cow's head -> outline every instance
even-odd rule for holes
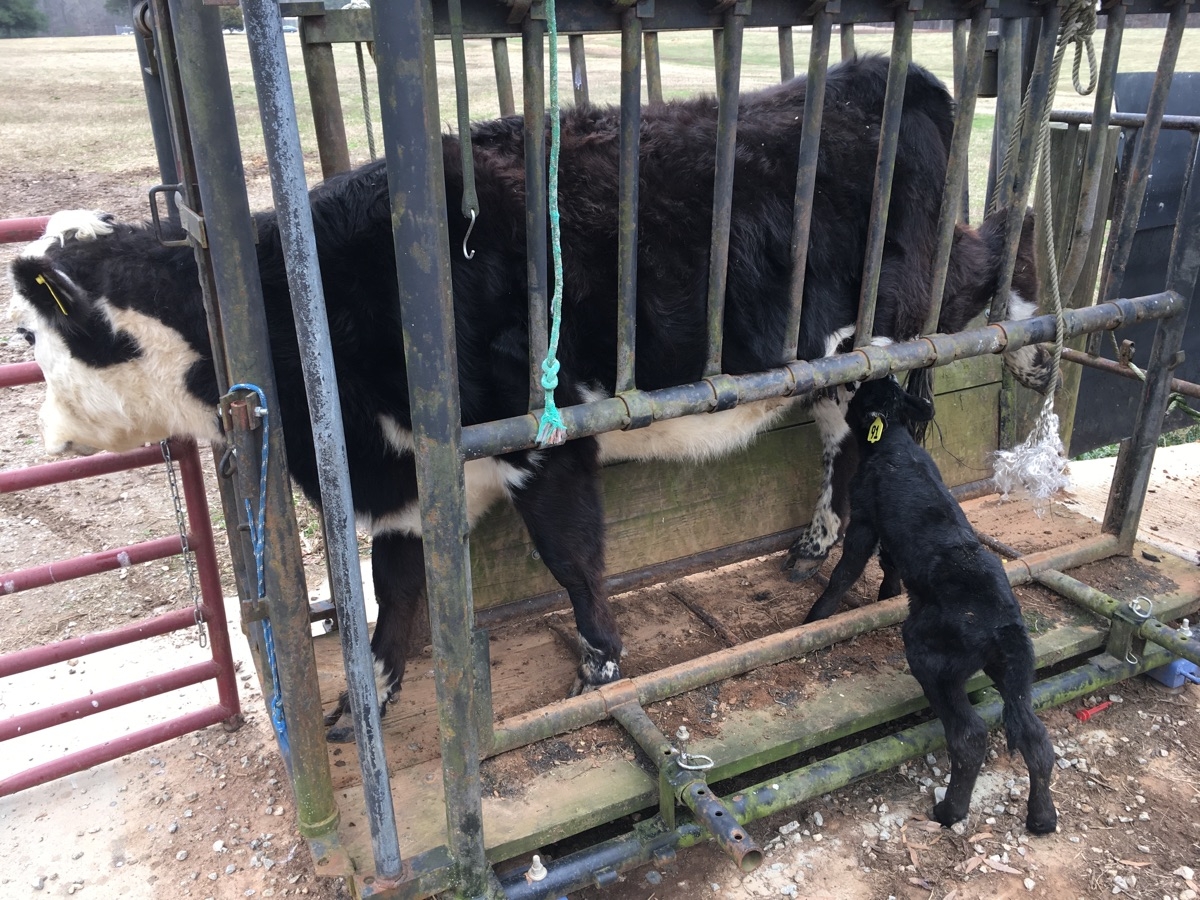
[[[204,356],[207,342],[194,336],[188,341],[179,325],[196,317],[196,309],[182,316],[171,304],[199,307],[194,266],[190,269],[191,290],[179,296],[161,296],[181,274],[139,251],[146,243],[143,229],[119,225],[105,214],[78,210],[58,213],[50,218],[44,237],[27,246],[10,267],[13,295],[11,313],[18,333],[33,347],[34,357],[44,372],[48,391],[38,418],[47,451],[126,450],[176,434],[208,438],[217,436],[213,406],[203,385],[211,379],[211,363]]]

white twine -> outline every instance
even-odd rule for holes
[[[1066,472],[1067,462],[1063,445],[1059,435],[1059,418],[1053,410],[1053,395],[1047,397],[1040,415],[1026,440],[1013,449],[996,451],[994,461],[994,482],[1002,501],[1008,499],[1010,494],[1024,489],[1033,500],[1035,511],[1039,517],[1043,516],[1054,494],[1070,486],[1070,480]]]

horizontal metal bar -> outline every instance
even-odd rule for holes
[[[1048,569],[1035,576],[1038,582],[1097,615],[1110,619],[1119,616],[1131,606],[1060,571]],[[1161,646],[1175,655],[1200,665],[1200,643],[1189,636],[1185,637],[1152,615],[1145,615],[1134,629],[1136,635]]]
[[[162,464],[163,457],[160,445],[151,445],[131,451],[120,453],[99,453],[91,456],[71,458],[18,469],[0,472],[0,494],[40,487],[143,467]]]
[[[814,763],[796,771],[749,788],[729,798],[728,802],[741,822],[749,822],[840,788],[866,775],[886,771],[904,762],[945,746],[944,729],[939,719],[933,720]],[[1157,652],[1148,655],[1135,665],[1123,664],[1111,667],[1090,663],[1034,683],[1030,697],[1036,710],[1065,703],[1168,662],[1170,656]],[[974,707],[989,729],[996,729],[1001,724],[1003,701],[996,696]]]
[[[40,367],[36,362],[26,362],[0,366],[0,388],[13,387],[28,384],[40,383],[44,381],[44,376]]]
[[[160,635],[195,626],[195,611],[190,608],[176,610],[103,632],[90,634],[16,651],[0,656],[0,679],[74,658],[129,644],[150,637]]]
[[[374,39],[369,10],[340,10],[330,9],[306,23],[302,38],[307,43],[333,43],[370,41]],[[620,15],[630,3],[618,2],[613,4],[595,3],[564,4],[556,11],[560,35],[618,32]],[[654,6],[653,27],[658,32],[721,28],[721,4],[661,3]],[[464,4],[464,33],[472,39],[517,35],[526,16],[509,22],[511,7],[504,3]],[[788,0],[754,0],[745,16],[747,28],[774,28],[810,25],[816,4],[798,4]],[[881,3],[844,5],[834,21],[852,28],[854,24],[892,24],[895,19],[894,7]],[[972,7],[957,0],[925,0],[912,16],[917,21],[969,19]],[[992,19],[1040,18],[1045,12],[1044,6],[1027,0],[997,0]],[[433,32],[438,39],[448,38],[451,31],[445,4],[435,4],[433,10]],[[1165,10],[1160,0],[1136,0],[1128,6],[1128,14],[1160,14]]]
[[[729,376],[738,391],[738,404],[794,394],[806,394],[817,389],[916,368],[945,365],[956,360],[1001,352],[1054,339],[1055,317],[1045,316],[989,325],[977,329],[946,335],[940,334],[886,347],[860,347],[851,352],[811,361],[798,361],[761,373]],[[1129,325],[1138,320],[1165,318],[1177,314],[1184,306],[1184,299],[1171,291],[1063,312],[1066,337]],[[469,460],[533,447],[538,425],[535,413],[464,427],[461,438],[464,458]],[[560,409],[570,439],[623,428],[628,422],[628,408],[621,399],[613,398]],[[643,400],[652,408],[656,421],[711,411],[717,401],[710,385],[701,382],[642,393]]]
[[[1162,130],[1174,130],[1194,132],[1200,132],[1200,116],[1163,115],[1161,125]],[[1051,114],[1051,121],[1055,123],[1081,125],[1090,125],[1093,121],[1093,112],[1081,110],[1054,110]],[[1147,116],[1143,113],[1124,113],[1112,112],[1109,119],[1109,125],[1125,128],[1144,128]]]
[[[1131,369],[1107,358],[1095,356],[1068,348],[1063,348],[1062,359],[1113,374],[1132,380],[1143,381],[1144,379]],[[1171,391],[1185,396],[1200,399],[1200,385],[1178,379],[1171,379]]]
[[[885,771],[907,761],[945,746],[944,732],[939,721],[933,720],[861,746],[722,798],[743,825],[843,786],[865,775]],[[615,875],[651,861],[658,855],[696,845],[705,838],[703,831],[693,822],[687,820],[674,829],[654,828],[654,821],[641,824],[631,832],[548,863],[546,877],[538,881],[527,880],[519,869],[501,879],[507,900],[534,900],[560,896],[592,884],[597,872],[608,871]],[[1065,703],[1169,662],[1170,656],[1156,649],[1134,665],[1099,666],[1092,662],[1036,683],[1031,697],[1037,710]],[[984,702],[975,708],[990,728],[998,726],[1003,709],[998,699]]]
[[[122,568],[126,568],[132,565],[170,557],[182,553],[182,543],[179,536],[175,535],[76,557],[40,566],[14,571],[0,575],[0,593],[9,594]]]
[[[42,237],[50,217],[29,217],[25,218],[0,219],[0,244],[7,243],[20,243],[37,240]]]
[[[217,678],[221,670],[220,666],[211,659],[200,663],[64,702],[0,721],[0,742],[92,715],[165,693]]]
[[[638,701],[644,706],[765,666],[810,653],[867,632],[902,622],[907,614],[907,598],[901,597],[857,608],[817,623],[802,625],[652,673],[605,686],[593,692],[564,700],[505,720],[495,727],[491,756],[567,731],[598,722],[608,716],[610,708],[629,699],[628,681],[636,688]],[[1067,547],[1038,553],[1004,564],[1011,584],[1029,583],[1041,570],[1069,568],[1103,559],[1117,552],[1119,544],[1113,535],[1102,535]]]
[[[78,772],[226,720],[235,712],[218,704],[120,737],[35,767],[0,781],[0,796],[4,796]]]

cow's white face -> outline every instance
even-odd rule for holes
[[[150,314],[115,305],[83,284],[89,261],[114,229],[104,219],[83,210],[52,216],[46,236],[26,247],[11,269],[13,292],[11,314],[19,333],[32,344],[34,357],[44,372],[47,390],[38,418],[45,447],[50,453],[87,452],[96,449],[124,451],[177,434],[206,439],[218,437],[214,409],[187,389],[187,373],[200,356],[177,331]],[[87,259],[74,251],[87,247]]]

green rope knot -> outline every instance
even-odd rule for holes
[[[554,0],[547,0],[545,7],[549,45],[550,74],[549,89],[551,136],[548,166],[548,207],[554,275],[554,287],[551,303],[551,326],[546,356],[541,365],[543,373],[541,384],[545,394],[545,403],[536,440],[539,447],[544,448],[561,444],[566,440],[566,429],[554,399],[554,390],[557,386],[560,364],[556,356],[560,333],[562,312],[563,280],[560,215],[558,204],[560,125],[558,82],[558,36]]]

